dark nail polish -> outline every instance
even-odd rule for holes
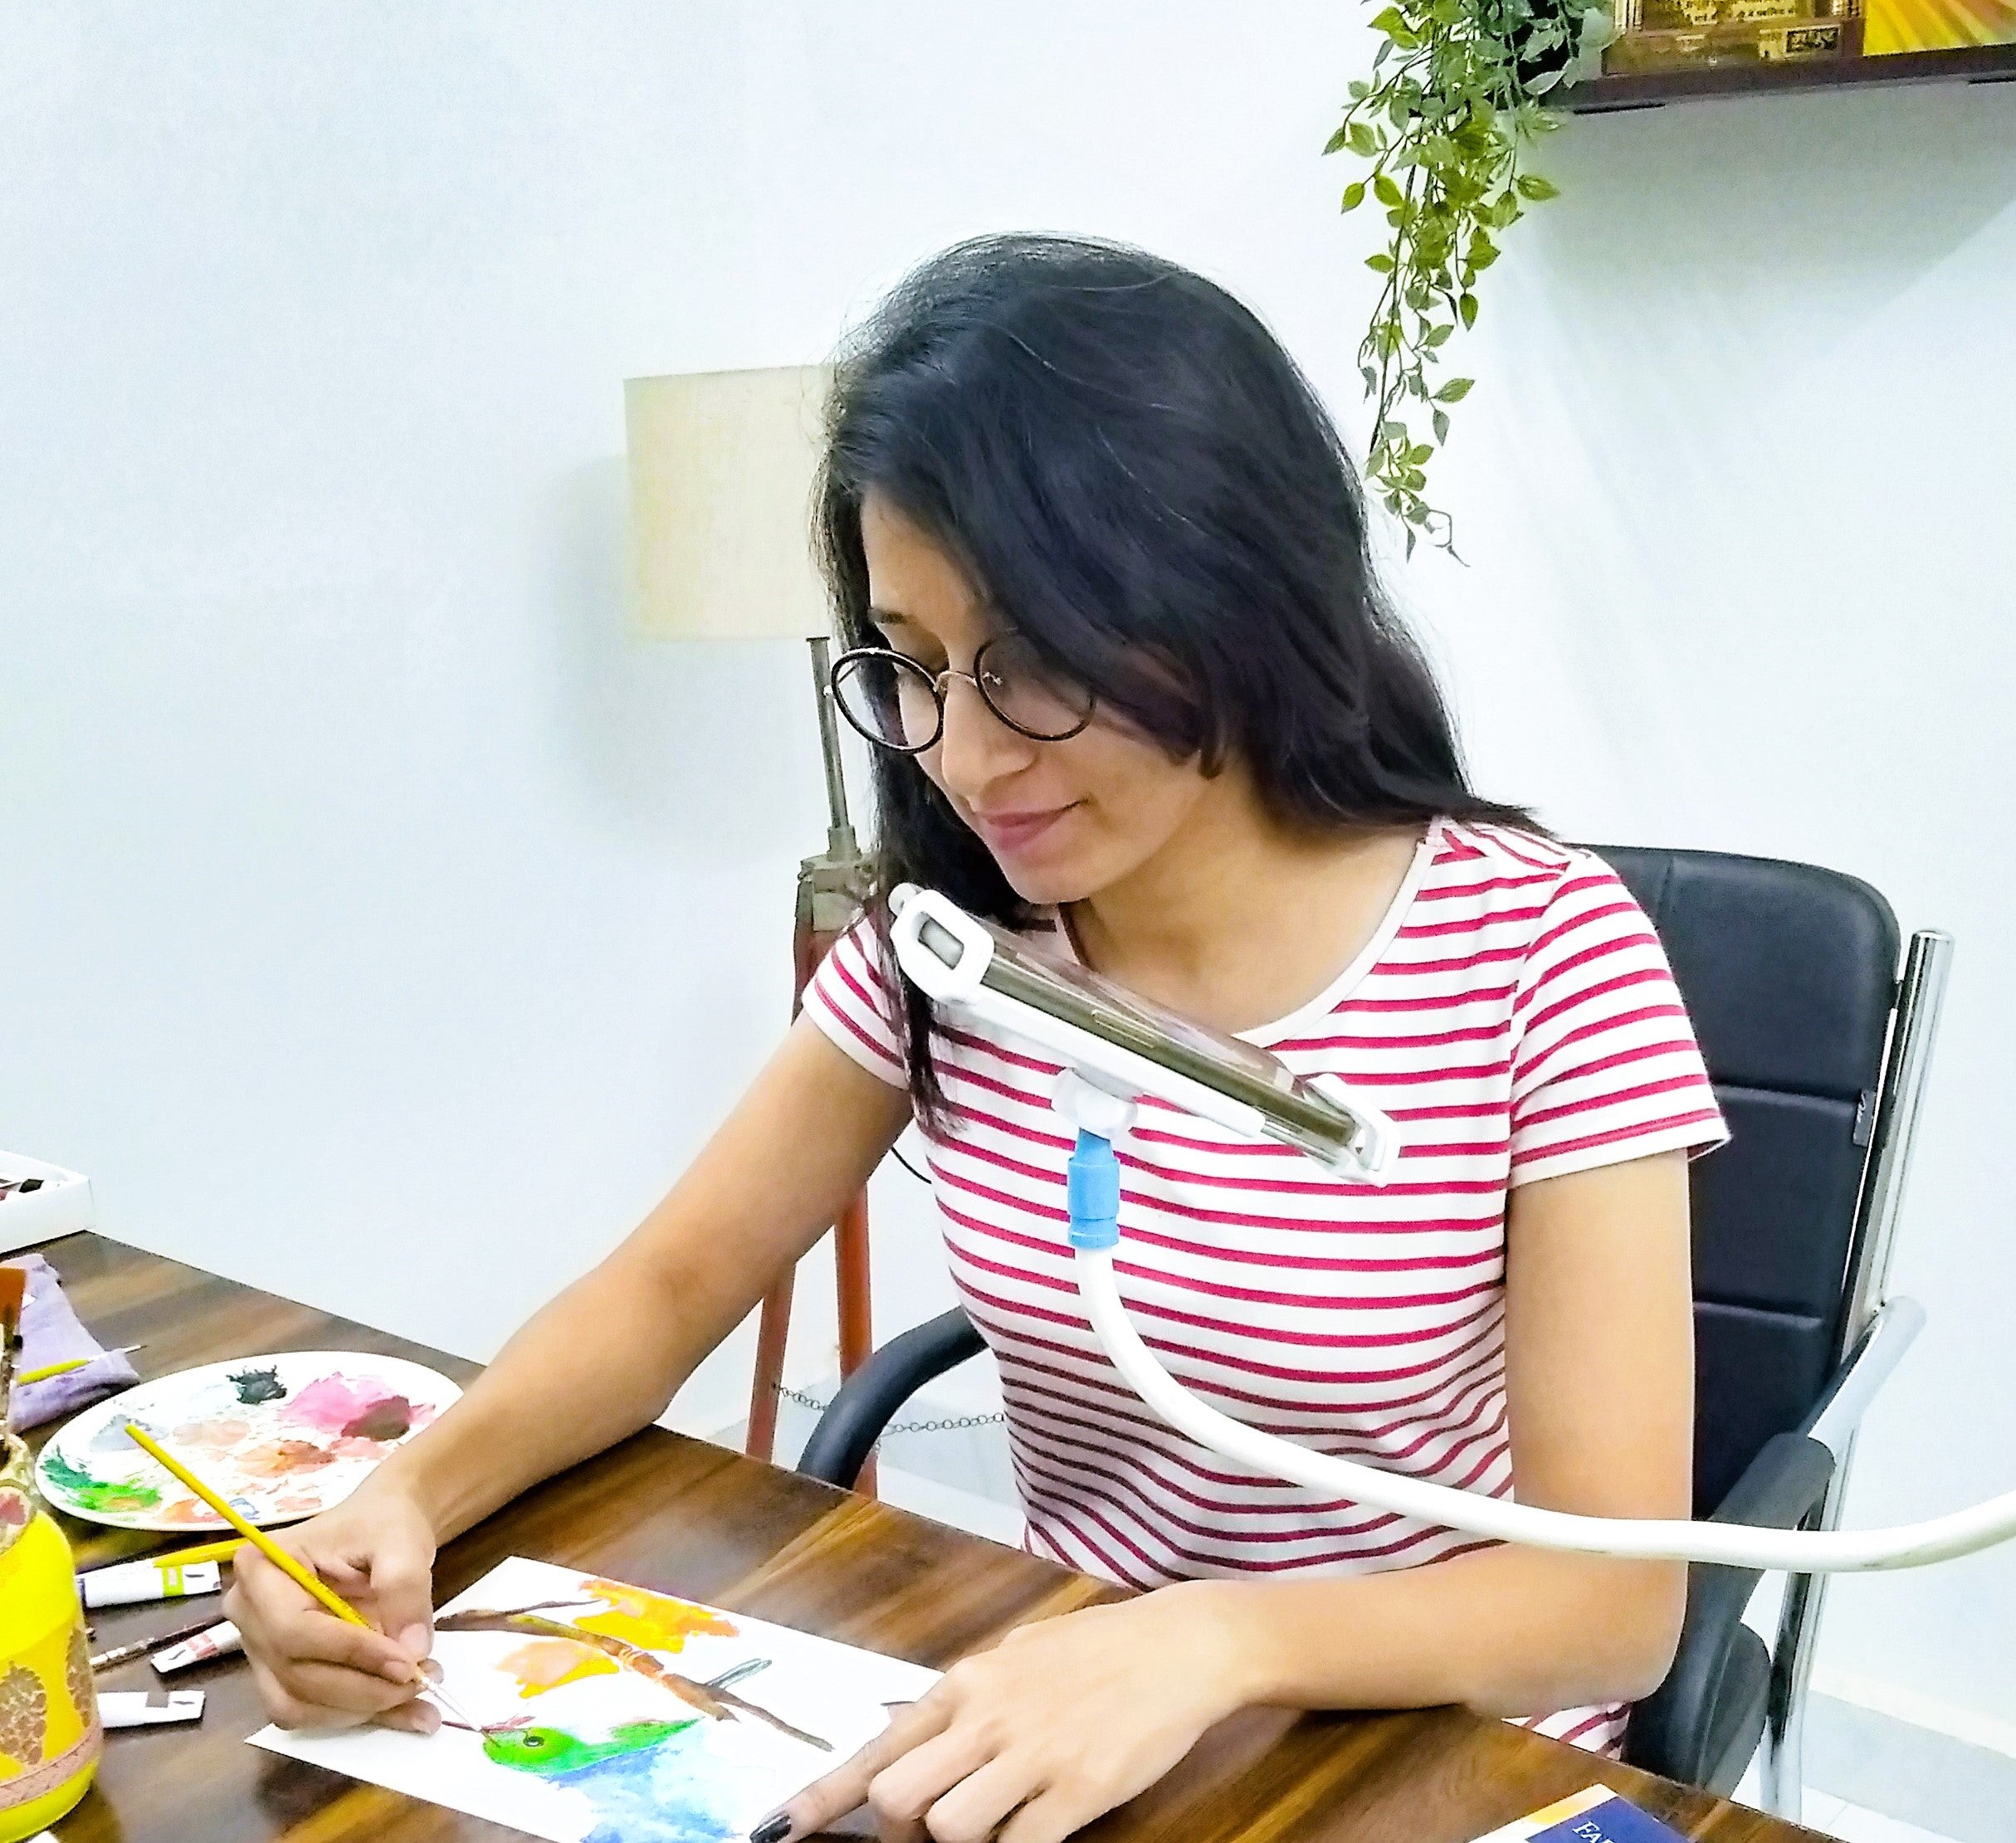
[[[778,1812],[765,1819],[753,1829],[749,1835],[749,1843],[781,1843],[789,1835],[792,1826],[791,1820],[788,1813]]]

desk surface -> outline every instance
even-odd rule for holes
[[[523,1554],[678,1593],[940,1668],[1016,1624],[1119,1596],[1120,1590],[1031,1557],[704,1443],[652,1428],[539,1488],[447,1548],[437,1571],[442,1597],[459,1592],[507,1555]],[[1397,1714],[1300,1716],[1254,1709],[1213,1731],[1168,1780],[1085,1834],[1111,1843],[1463,1843],[1599,1778],[1701,1843],[1790,1843],[1811,1833],[1491,1720],[1441,1709]],[[176,1680],[210,1695],[201,1727],[112,1733],[97,1788],[58,1831],[64,1843],[465,1843],[520,1835],[242,1744],[262,1720],[242,1661],[219,1661]],[[410,1357],[466,1382],[477,1366],[94,1235],[78,1235],[43,1246],[85,1321],[107,1347],[144,1343],[136,1358],[144,1377],[214,1361],[294,1348],[360,1348]],[[171,1546],[178,1538],[105,1529],[62,1519],[84,1567]],[[98,1613],[96,1646],[105,1649],[188,1621],[186,1602]],[[143,1660],[105,1674],[106,1688],[151,1687],[157,1680]]]

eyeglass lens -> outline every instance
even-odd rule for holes
[[[871,740],[910,753],[929,748],[940,739],[945,709],[939,683],[926,667],[896,652],[871,648],[844,655],[833,669],[832,685],[837,701],[850,723]],[[1083,729],[1092,714],[1092,694],[1051,672],[1022,637],[1008,634],[987,643],[976,659],[974,678],[987,704],[1009,726],[1036,739],[1063,739]]]

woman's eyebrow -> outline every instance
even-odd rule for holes
[[[880,626],[886,627],[895,625],[910,626],[914,624],[908,617],[899,612],[870,605],[866,611],[867,617]]]

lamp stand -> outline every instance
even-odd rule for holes
[[[835,939],[850,926],[867,896],[868,868],[848,818],[836,719],[829,694],[830,642],[823,636],[809,640],[829,812],[828,840],[825,852],[800,862],[794,914],[793,1017],[801,1009],[804,989]],[[852,1200],[834,1226],[840,1374],[844,1381],[869,1354],[871,1345],[867,1199],[865,1189]],[[773,1454],[795,1275],[788,1272],[763,1299],[746,1444],[749,1455],[768,1460]],[[871,1497],[876,1490],[872,1457],[855,1487]]]

